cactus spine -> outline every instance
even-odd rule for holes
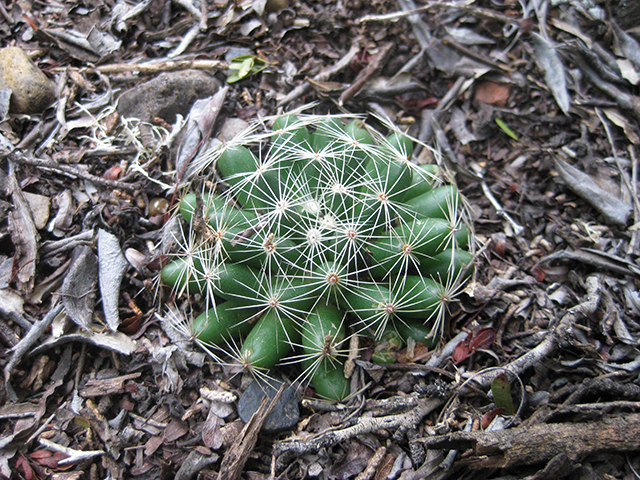
[[[349,392],[342,372],[345,331],[370,334],[379,339],[392,328],[400,335],[433,344],[441,333],[446,306],[469,268],[469,228],[463,220],[462,200],[455,187],[441,184],[437,165],[418,166],[410,161],[414,143],[397,130],[385,136],[365,126],[359,119],[347,116],[288,115],[275,119],[272,131],[246,134],[208,153],[209,171],[218,173],[223,181],[209,191],[184,195],[179,211],[188,230],[201,229],[199,234],[188,233],[192,241],[161,272],[161,280],[179,294],[201,294],[210,309],[196,319],[194,335],[224,348],[228,338],[247,335],[236,356],[248,370],[270,369],[287,355],[300,359],[318,394],[340,400]]]

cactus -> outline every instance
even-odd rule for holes
[[[279,362],[298,361],[304,366],[304,375],[320,395],[339,400],[347,396],[349,383],[343,376],[345,333],[372,335],[379,340],[392,329],[398,339],[410,337],[433,346],[441,334],[447,304],[470,271],[469,232],[460,195],[454,186],[443,185],[438,166],[412,164],[413,141],[393,127],[390,135],[383,136],[352,116],[317,116],[300,114],[276,118],[270,131],[259,132],[257,125],[232,141],[206,153],[203,164],[217,182],[203,182],[214,187],[184,195],[177,211],[190,240],[161,271],[161,280],[179,295],[201,295],[208,309],[191,323],[191,335],[202,344],[231,351],[246,370],[257,372],[270,369]]]

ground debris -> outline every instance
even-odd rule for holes
[[[0,91],[0,338],[4,389],[0,389],[0,475],[28,478],[239,478],[418,479],[526,476],[530,479],[633,477],[640,468],[638,441],[638,382],[640,211],[637,164],[640,69],[632,30],[639,9],[629,0],[611,0],[607,10],[597,2],[415,2],[411,0],[240,2],[115,2],[111,10],[68,1],[63,10],[50,2],[0,4],[0,39],[23,50],[56,86],[57,101],[45,110],[27,115],[9,111],[10,91]],[[465,196],[474,225],[476,272],[451,306],[440,346],[414,342],[397,353],[395,364],[374,364],[375,343],[364,336],[352,336],[347,364],[352,395],[343,404],[314,398],[312,387],[294,382],[290,402],[300,409],[290,428],[264,433],[266,402],[255,416],[238,415],[238,404],[249,384],[238,362],[216,350],[201,351],[190,323],[207,302],[202,296],[170,295],[157,274],[171,258],[171,244],[193,238],[176,222],[165,226],[187,183],[206,191],[198,170],[212,168],[210,146],[229,141],[218,134],[227,119],[263,119],[304,106],[312,113],[359,113],[367,126],[389,121],[419,141],[413,161],[437,164]],[[277,373],[292,382],[300,373],[298,365],[283,365]],[[498,374],[507,399],[494,397],[490,386]],[[218,96],[193,107],[194,100],[217,92]],[[173,91],[191,79],[195,85],[187,92]],[[96,292],[96,277],[111,287]],[[516,414],[505,415],[510,399]]]

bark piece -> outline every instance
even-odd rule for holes
[[[79,395],[84,398],[115,394],[125,393],[125,385],[128,380],[132,380],[140,376],[141,372],[104,379],[91,379],[87,381],[83,388],[79,391]]]
[[[259,408],[242,430],[236,440],[228,449],[221,463],[218,480],[233,480],[239,477],[242,471],[250,453],[256,444],[257,438],[262,426],[272,409],[280,399],[285,387],[283,384],[275,396],[271,400],[266,396],[263,397]]]
[[[421,439],[425,446],[434,449],[460,449],[471,448],[474,455],[461,461],[472,468],[503,468],[527,465],[544,464],[560,456],[565,456],[574,462],[579,461],[589,455],[606,452],[615,452],[636,451],[640,449],[640,414],[627,414],[616,416],[606,417],[599,421],[592,421],[588,423],[566,423],[535,425],[494,432],[458,432],[441,436]]]

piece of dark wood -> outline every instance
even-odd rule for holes
[[[269,414],[281,397],[286,386],[283,383],[276,395],[270,400],[268,396],[264,396],[260,406],[247,424],[243,428],[240,434],[236,440],[228,449],[221,463],[218,475],[218,480],[233,480],[239,478],[246,462],[250,454],[254,447],[263,424]]]
[[[564,423],[535,425],[493,432],[457,432],[440,436],[429,437],[421,439],[425,446],[432,449],[472,449],[471,455],[467,456],[459,462],[473,468],[502,468],[527,465],[546,464],[551,460],[559,456],[564,456],[573,462],[577,462],[590,455],[607,452],[624,452],[640,450],[640,415],[635,413],[605,417],[601,420],[587,423]]]

